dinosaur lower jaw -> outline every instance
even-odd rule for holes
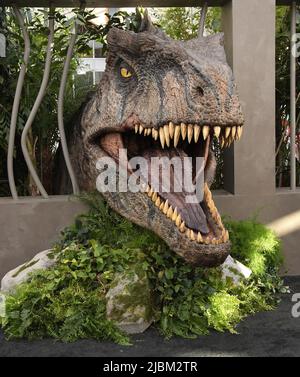
[[[144,195],[148,195],[148,200],[159,210],[161,214],[177,228],[183,237],[187,237],[192,242],[208,245],[217,245],[225,243],[229,240],[228,232],[225,228],[213,200],[207,183],[204,184],[203,200],[199,203],[188,204],[186,191],[174,192],[174,182],[179,179],[180,172],[175,169],[172,170],[172,178],[170,190],[165,191],[162,185],[162,173],[151,176],[150,172],[153,165],[153,157],[172,159],[175,155],[182,160],[186,157],[190,157],[192,161],[191,167],[194,181],[198,173],[195,161],[196,157],[202,157],[202,169],[207,177],[209,167],[207,163],[210,150],[211,141],[214,136],[219,138],[221,145],[229,145],[235,139],[239,139],[242,130],[237,127],[225,127],[227,128],[192,125],[187,126],[183,124],[175,126],[171,123],[159,128],[147,128],[137,124],[133,127],[124,129],[120,132],[108,133],[97,139],[97,143],[105,153],[117,160],[120,149],[127,149],[128,161],[133,157],[144,157],[151,168],[144,174],[140,175],[144,184]],[[130,174],[135,174],[135,170],[129,166]]]
[[[206,182],[204,188],[204,200],[201,202],[201,206],[205,215],[205,219],[208,230],[206,233],[188,227],[182,216],[182,208],[175,207],[170,203],[168,199],[166,201],[149,186],[146,186],[145,193],[149,198],[165,217],[172,221],[179,231],[191,240],[201,244],[209,244],[216,245],[226,243],[229,239],[229,235],[222,222],[221,217],[213,200],[212,195]]]

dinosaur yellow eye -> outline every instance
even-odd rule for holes
[[[121,76],[124,78],[130,78],[132,75],[132,73],[127,69],[123,67],[122,67],[120,71]]]

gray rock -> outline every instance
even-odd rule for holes
[[[3,317],[5,317],[6,309],[6,296],[4,294],[0,293],[0,318]]]
[[[229,278],[232,281],[233,285],[239,285],[240,282],[245,279],[248,279],[252,273],[251,269],[250,269],[238,261],[233,258],[229,255],[221,266],[222,274],[222,278],[225,280]]]
[[[6,56],[6,39],[4,34],[0,33],[0,56],[1,58],[5,58]]]
[[[131,270],[116,275],[109,290],[106,295],[107,303],[106,310],[108,319],[114,321],[119,328],[128,334],[135,334],[144,332],[149,327],[153,321],[152,312],[153,305],[151,297],[151,292],[148,279],[144,271],[135,271]]]
[[[12,293],[18,285],[28,280],[30,273],[37,270],[43,269],[47,269],[53,266],[56,262],[55,258],[51,260],[48,255],[51,251],[51,249],[43,251],[39,253],[33,258],[30,261],[23,264],[8,272],[3,278],[1,282],[1,291],[5,293]]]

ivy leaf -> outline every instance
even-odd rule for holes
[[[165,269],[165,274],[166,278],[170,280],[173,279],[174,275],[173,270],[169,269],[167,269],[166,271]]]

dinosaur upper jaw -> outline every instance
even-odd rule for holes
[[[154,206],[157,220],[151,222],[148,217],[147,224],[134,218],[128,212],[124,215],[133,221],[146,226],[161,236],[171,248],[190,262],[196,265],[207,265],[211,266],[220,264],[225,259],[229,252],[229,237],[214,202],[206,179],[210,174],[211,167],[209,161],[211,142],[213,137],[218,137],[222,145],[229,145],[233,141],[241,136],[241,127],[229,126],[230,127],[206,126],[201,127],[195,124],[185,124],[175,125],[170,122],[160,127],[146,127],[138,123],[123,126],[119,128],[119,132],[110,132],[98,133],[91,141],[96,145],[107,155],[118,161],[120,149],[127,149],[129,162],[132,157],[143,157],[151,168],[145,173],[138,172],[143,183],[143,191],[135,194],[144,196],[143,202],[147,201],[150,213]],[[154,164],[153,157],[170,159],[178,156],[182,161],[186,157],[193,158],[190,166],[194,183],[200,167],[194,164],[196,157],[202,157],[202,167],[205,178],[203,200],[197,203],[188,203],[186,199],[188,195],[187,189],[177,193],[174,189],[174,184],[182,172],[177,171],[175,167],[171,171],[170,190],[164,190],[162,172],[151,176],[151,172]],[[173,229],[173,233],[161,231],[160,226],[166,228],[167,223],[169,229]],[[129,163],[128,168],[130,174],[135,174],[135,170]],[[202,258],[205,253],[210,257]],[[141,211],[146,210],[141,206]],[[145,215],[140,213],[141,218]]]

